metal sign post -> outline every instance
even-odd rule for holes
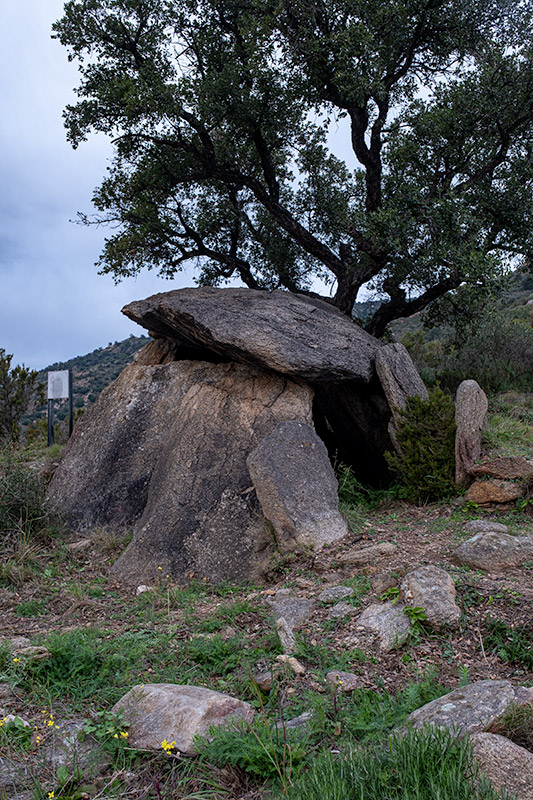
[[[73,415],[72,376],[70,370],[48,372],[48,446],[52,446],[54,443],[53,401],[56,399],[69,399],[69,438],[72,433],[73,423]]]

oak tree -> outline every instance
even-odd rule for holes
[[[383,301],[365,327],[379,337],[391,320],[415,313],[461,287],[481,289],[533,251],[533,74],[531,24],[532,0],[69,0],[53,31],[80,68],[79,102],[66,107],[65,118],[69,141],[76,147],[94,130],[113,137],[115,157],[93,199],[99,214],[84,221],[112,225],[99,266],[119,279],[152,267],[168,278],[193,261],[198,267],[198,283],[218,285],[236,277],[250,287],[314,292],[319,278],[335,305],[348,315],[361,288],[373,290]]]

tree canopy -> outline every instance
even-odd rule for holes
[[[531,23],[533,0],[69,0],[53,31],[80,67],[79,101],[64,111],[68,137],[75,147],[94,130],[114,137],[115,157],[93,199],[99,214],[84,220],[113,226],[98,265],[119,280],[148,267],[169,278],[190,261],[197,263],[199,283],[217,285],[237,276],[249,287],[313,292],[317,278],[331,287],[332,303],[349,315],[361,287],[373,289],[384,301],[365,327],[379,337],[390,320],[415,313],[461,286],[483,287],[521,258],[530,259],[533,251],[533,73]]]

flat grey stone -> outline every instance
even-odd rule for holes
[[[500,735],[488,733],[475,733],[471,738],[474,755],[482,772],[489,778],[494,788],[498,791],[504,789],[515,796],[520,800],[533,800],[533,753]]]
[[[461,610],[455,602],[456,592],[454,581],[446,571],[433,565],[429,565],[418,568],[406,575],[402,582],[401,587],[406,605],[423,608],[428,625],[437,631],[448,627],[455,628],[459,626],[461,615]]]
[[[464,526],[464,530],[470,533],[483,533],[487,532],[508,533],[508,526],[505,525],[492,520],[484,519],[469,520]]]
[[[359,609],[352,605],[348,603],[344,602],[340,602],[329,609],[327,616],[327,620],[337,619],[341,619],[348,616],[354,616],[359,613]]]
[[[232,360],[250,363],[290,376],[315,382],[355,380],[369,382],[373,376],[375,354],[383,345],[348,318],[324,302],[313,302],[289,292],[233,288],[198,287],[181,289],[154,295],[143,300],[133,302],[123,308],[123,313],[142,326],[167,338],[183,340],[194,346],[203,347]]]
[[[352,588],[340,585],[329,587],[321,592],[318,596],[318,601],[325,603],[334,603],[339,600],[344,599],[353,595],[354,591]]]
[[[408,716],[406,723],[418,728],[428,724],[454,731],[461,735],[482,732],[486,727],[503,714],[512,703],[524,704],[533,702],[533,689],[516,686],[505,680],[484,680],[457,689],[417,709]]]
[[[290,590],[281,589],[275,594],[273,598],[267,598],[267,602],[271,607],[276,619],[283,617],[291,629],[297,628],[306,621],[308,620],[316,605],[315,599],[293,595]]]
[[[386,652],[394,649],[404,643],[409,635],[412,626],[409,618],[403,611],[403,605],[390,603],[374,604],[366,608],[357,620],[358,625],[368,629],[379,637],[380,648]]]
[[[523,536],[514,536],[504,533],[490,531],[483,533],[478,533],[456,548],[453,554],[454,560],[469,566],[489,571],[502,569],[508,567],[519,566],[533,557],[533,537]]]
[[[295,550],[300,546],[316,549],[339,540],[348,535],[347,523],[339,510],[338,485],[325,445],[310,425],[298,420],[287,420],[279,423],[270,434],[265,437],[249,455],[246,462],[263,514],[273,526],[278,547],[283,552]]]
[[[334,691],[343,692],[350,692],[360,688],[364,685],[361,680],[361,677],[351,672],[333,670],[327,673],[326,678],[327,683]]]
[[[128,726],[130,746],[140,749],[160,751],[164,740],[182,753],[190,755],[195,754],[194,736],[207,734],[210,725],[230,725],[240,720],[250,722],[254,714],[253,708],[247,703],[228,695],[197,686],[166,684],[147,684],[136,686],[115,704],[112,711],[116,713],[121,711]]]
[[[362,548],[355,548],[338,555],[336,561],[347,566],[359,566],[369,564],[377,558],[387,555],[391,555],[396,552],[397,547],[394,543],[388,542],[381,542],[374,545],[370,545]]]

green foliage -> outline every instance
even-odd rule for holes
[[[357,749],[337,757],[328,752],[321,754],[291,790],[291,800],[375,800],[392,799],[405,800],[435,800],[495,800],[510,797],[503,791],[499,793],[491,789],[489,782],[480,775],[473,759],[471,746],[467,739],[458,742],[448,731],[433,728],[420,731],[410,731],[392,736],[387,743],[373,748]]]
[[[265,715],[261,714],[258,718],[248,725],[242,725],[237,729],[230,729],[223,727],[211,727],[208,738],[200,738],[196,740],[202,756],[210,763],[220,766],[233,765],[241,768],[255,778],[280,781],[283,786],[289,783],[293,774],[306,758],[307,752],[305,737],[302,732],[284,728],[282,724],[271,724]]]
[[[497,654],[502,661],[523,666],[528,670],[533,670],[533,625],[525,625],[521,627],[513,628],[509,627],[500,619],[488,616],[486,622],[488,631],[483,638],[485,651]]]
[[[418,502],[442,499],[455,493],[454,475],[455,463],[454,453],[455,439],[455,410],[453,400],[437,387],[431,391],[428,400],[424,400],[417,396],[409,397],[405,409],[401,411],[397,429],[397,440],[401,454],[386,453],[387,463],[396,475],[404,491],[406,498]]]
[[[6,353],[4,349],[0,347],[0,441],[6,440],[14,443],[18,442],[20,431],[20,423],[24,413],[28,410],[31,403],[37,403],[43,396],[43,389],[39,382],[39,375],[37,371],[28,369],[23,365],[11,366],[13,356]]]
[[[22,720],[19,716],[15,716],[13,720],[8,721],[6,717],[0,718],[0,746],[5,752],[12,747],[16,750],[28,750],[31,744],[32,728]]]
[[[489,393],[512,391],[533,392],[533,373],[530,366],[533,361],[533,306],[527,305],[531,292],[523,288],[530,279],[523,271],[517,270],[509,275],[492,297],[472,305],[470,293],[465,299],[463,290],[447,295],[436,307],[432,306],[424,316],[424,327],[415,327],[413,322],[395,325],[395,331],[409,351],[420,373],[428,385],[438,384],[452,393],[463,379],[474,379]],[[411,330],[404,332],[408,324]]]
[[[117,154],[94,199],[99,215],[86,223],[111,222],[116,232],[107,240],[99,266],[119,279],[153,267],[168,278],[190,261],[199,267],[198,283],[218,285],[235,276],[251,287],[308,290],[316,277],[336,286],[335,305],[349,315],[360,287],[368,287],[384,300],[365,325],[370,332],[382,336],[390,320],[410,315],[463,284],[488,292],[507,265],[533,249],[531,227],[533,171],[530,156],[533,128],[529,102],[533,89],[530,24],[531,0],[450,0],[443,2],[381,0],[281,3],[271,0],[69,0],[53,32],[80,66],[79,101],[65,109],[67,137],[75,148],[93,132],[112,134]],[[330,150],[328,133],[345,138],[352,151],[343,161]]]
[[[44,500],[44,487],[36,473],[22,463],[9,457],[0,469],[0,532],[5,538],[29,540],[40,536],[50,530],[51,519]]]

